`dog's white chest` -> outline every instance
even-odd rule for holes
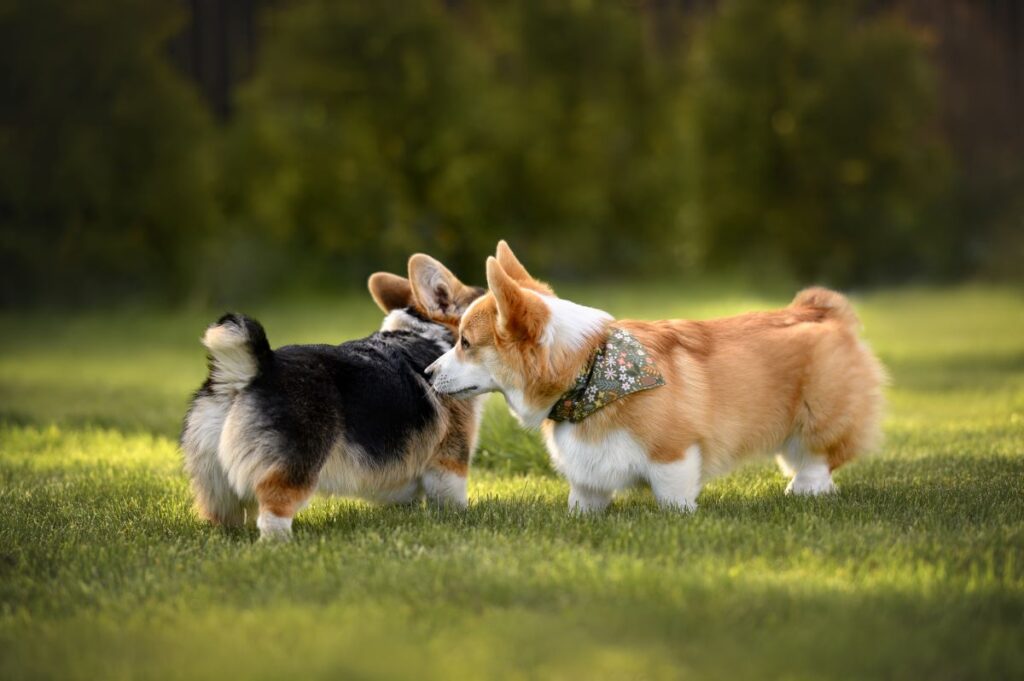
[[[647,476],[649,461],[644,447],[625,430],[614,431],[599,441],[588,441],[577,437],[578,426],[570,422],[562,422],[545,429],[547,445],[555,467],[575,485],[582,485],[598,490],[616,490],[630,485]]]

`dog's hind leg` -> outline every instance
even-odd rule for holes
[[[229,527],[241,527],[246,519],[246,507],[232,489],[215,456],[203,457],[202,465],[194,468],[190,467],[192,478],[192,487],[195,497],[197,509],[200,515],[212,523]]]
[[[455,402],[449,406],[449,429],[428,466],[421,479],[423,490],[428,501],[441,505],[448,505],[459,508],[468,507],[467,480],[470,461],[476,442],[476,435],[480,414],[478,402],[469,402]]]
[[[422,483],[424,492],[428,500],[439,505],[449,505],[460,508],[468,507],[467,482],[468,466],[461,461],[446,459],[439,459],[432,464],[422,476]]]
[[[228,526],[241,526],[245,520],[245,507],[231,486],[218,458],[219,441],[225,417],[230,405],[226,398],[201,391],[195,399],[186,418],[181,440],[185,467],[190,479],[198,512],[204,518],[216,524]]]
[[[785,491],[788,494],[814,496],[833,493],[837,490],[832,479],[828,456],[814,453],[805,444],[802,438],[795,436],[786,441],[782,451],[776,456],[781,472],[791,479]]]
[[[696,501],[701,489],[702,459],[700,447],[695,444],[687,448],[683,458],[670,462],[650,464],[648,476],[652,491],[659,505],[663,508],[677,511],[688,512],[696,510],[697,506]]]
[[[290,540],[292,532],[292,521],[296,513],[306,505],[314,490],[314,484],[298,484],[290,479],[285,474],[272,470],[255,486],[255,493],[259,508],[259,512],[256,524],[260,531],[260,540]]]

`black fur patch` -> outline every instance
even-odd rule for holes
[[[428,394],[429,387],[423,377],[423,370],[441,354],[436,342],[405,331],[376,333],[364,339],[337,345],[305,345],[285,346],[271,352],[260,364],[260,372],[244,392],[253,400],[263,427],[282,442],[281,461],[292,483],[299,485],[313,481],[334,445],[340,437],[366,452],[368,465],[382,467],[400,461],[409,439],[439,416]]]

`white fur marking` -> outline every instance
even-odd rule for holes
[[[460,508],[468,507],[467,484],[466,477],[458,475],[451,471],[432,469],[426,471],[421,478],[425,494],[429,500],[440,505],[449,505]]]
[[[594,490],[586,487],[570,483],[570,489],[568,505],[570,512],[586,514],[604,511],[610,503],[613,495],[611,492]]]
[[[443,353],[452,347],[451,336],[447,328],[440,324],[420,319],[403,309],[394,309],[384,319],[380,328],[381,332],[396,331],[408,331],[436,343]]]
[[[213,360],[213,370],[211,375],[214,391],[238,391],[245,387],[257,373],[256,362],[248,346],[248,337],[244,330],[232,323],[226,323],[209,327],[202,338],[202,343],[208,350]]]
[[[502,391],[511,412],[524,427],[533,430],[539,429],[551,411],[551,406],[542,407],[538,408],[527,404],[523,391],[515,388],[507,388]]]
[[[432,376],[432,386],[439,393],[452,395],[456,394],[461,398],[466,398],[498,389],[498,385],[484,363],[467,362],[460,359],[457,355],[457,348],[452,348],[425,369],[425,373]]]
[[[286,541],[290,539],[292,534],[292,518],[281,517],[265,510],[261,510],[257,520],[257,526],[260,531],[260,539],[264,541]]]
[[[613,319],[611,315],[601,310],[577,304],[567,300],[544,295],[540,295],[541,300],[545,303],[551,314],[540,343],[548,346],[561,345],[576,349],[583,347],[591,338],[602,331]]]
[[[807,451],[803,444],[798,438],[794,437],[786,443],[784,450],[777,457],[777,461],[784,474],[792,477],[785,491],[788,494],[815,496],[832,493],[836,491],[826,457]]]
[[[561,422],[545,428],[546,441],[555,468],[565,475],[571,486],[610,494],[633,484],[638,480],[647,477],[649,461],[644,447],[625,430],[613,431],[600,442],[591,442],[580,439],[576,433],[577,425],[570,422]]]
[[[696,499],[701,489],[701,452],[698,445],[691,445],[686,451],[683,459],[668,463],[650,463],[648,476],[652,491],[661,507],[690,513],[697,508]]]

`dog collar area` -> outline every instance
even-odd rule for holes
[[[548,416],[550,420],[578,423],[610,403],[634,393],[666,385],[665,381],[646,349],[631,333],[619,327],[611,326],[605,342],[594,353],[577,377],[572,387],[558,399]]]

